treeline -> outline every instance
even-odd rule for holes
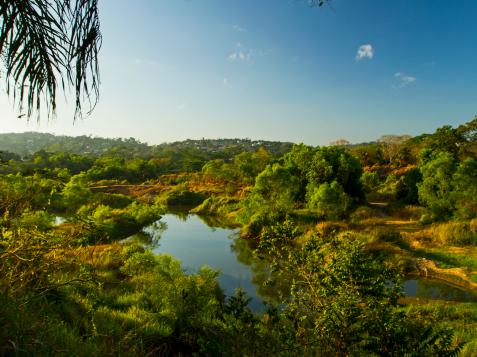
[[[182,142],[150,146],[133,139],[114,139],[94,138],[86,136],[75,137],[55,136],[50,134],[32,133],[22,134],[0,134],[0,174],[17,174],[30,175],[37,173],[67,176],[85,172],[89,179],[97,181],[106,180],[133,183],[141,183],[167,173],[194,172],[200,171],[205,164],[212,160],[227,162],[234,161],[234,157],[242,153],[251,153],[261,150],[280,155],[290,149],[291,144],[287,143],[262,141],[253,141],[245,139],[189,140]]]
[[[63,152],[86,155],[91,155],[95,156],[100,155],[113,148],[119,146],[127,148],[132,151],[146,150],[148,145],[133,138],[124,139],[119,137],[115,139],[87,136],[86,135],[75,137],[34,132],[27,132],[23,133],[0,133],[0,151],[10,152],[26,158],[39,151],[43,150],[51,152]]]
[[[26,132],[24,133],[0,133],[0,154],[7,155],[15,154],[23,158],[27,158],[39,151],[56,152],[62,152],[92,156],[100,156],[111,150],[121,148],[135,156],[146,156],[161,155],[161,153],[194,152],[201,152],[210,155],[216,154],[224,158],[229,158],[245,151],[255,151],[262,147],[276,155],[282,154],[289,150],[292,144],[287,142],[243,139],[205,139],[195,140],[191,139],[169,143],[164,143],[157,145],[150,145],[141,142],[134,138],[104,138],[81,135],[76,137],[34,132]]]

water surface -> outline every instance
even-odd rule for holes
[[[254,257],[246,241],[238,238],[238,229],[214,227],[208,225],[220,225],[220,221],[207,219],[191,214],[166,214],[160,220],[144,229],[144,231],[155,243],[152,250],[157,253],[168,253],[180,260],[184,269],[191,273],[195,272],[205,265],[220,271],[219,282],[226,295],[231,296],[236,288],[242,288],[251,299],[250,306],[254,311],[263,311],[263,301],[278,301],[277,295],[286,294],[287,286],[267,286],[263,284],[268,277],[268,270],[265,262]],[[476,294],[439,281],[421,278],[407,279],[403,284],[405,296],[430,300],[445,300],[461,302],[477,301]]]
[[[251,266],[239,260],[240,254],[236,251],[239,244],[243,250],[247,248],[241,246],[238,237],[238,230],[215,227],[210,227],[197,215],[180,216],[166,213],[160,220],[161,224],[155,224],[144,229],[151,235],[160,234],[157,246],[152,250],[157,253],[169,253],[181,261],[184,269],[188,272],[195,272],[205,265],[220,271],[219,282],[226,295],[231,296],[236,288],[242,288],[252,300],[250,306],[254,311],[263,309],[263,298],[259,296],[257,287],[254,283],[254,273]]]
[[[465,290],[456,286],[454,286],[443,281],[421,278],[412,279],[406,280],[403,285],[403,289],[406,296],[429,300],[442,300],[460,302],[477,302],[477,294],[471,291]]]

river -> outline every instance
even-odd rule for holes
[[[236,288],[244,290],[251,299],[250,304],[251,309],[255,311],[264,311],[264,300],[272,300],[276,292],[263,285],[268,275],[267,268],[263,261],[254,258],[246,241],[238,239],[238,229],[219,228],[220,224],[192,214],[166,214],[156,223],[145,228],[144,231],[154,243],[152,248],[155,253],[168,253],[181,261],[184,269],[191,273],[198,270],[201,266],[206,265],[221,272],[218,279],[225,294],[231,296]],[[473,301],[477,301],[477,296],[473,293],[465,291],[440,281],[413,278],[406,280],[403,284],[403,289],[406,296],[426,300]]]

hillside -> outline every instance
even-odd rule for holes
[[[171,143],[165,143],[158,145],[150,145],[141,142],[133,138],[107,138],[87,136],[59,136],[48,133],[30,132],[23,133],[6,133],[0,134],[0,151],[4,151],[16,154],[25,157],[29,156],[41,150],[52,152],[64,152],[89,155],[98,156],[112,149],[120,147],[140,156],[148,155],[162,151],[176,151],[191,150],[204,152],[213,154],[222,153],[232,155],[245,151],[255,151],[262,147],[268,151],[276,155],[286,153],[291,147],[293,143],[285,142],[243,139],[226,139],[222,138],[218,139],[206,139],[194,140],[190,139]]]

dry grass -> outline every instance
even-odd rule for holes
[[[465,222],[445,222],[447,223],[434,224],[422,232],[431,241],[441,245],[456,246],[474,245],[477,244],[477,232],[475,223]]]
[[[348,225],[345,222],[341,221],[322,221],[324,222],[319,222],[315,227],[315,232],[323,236],[330,236],[330,235],[344,231],[348,229]]]

